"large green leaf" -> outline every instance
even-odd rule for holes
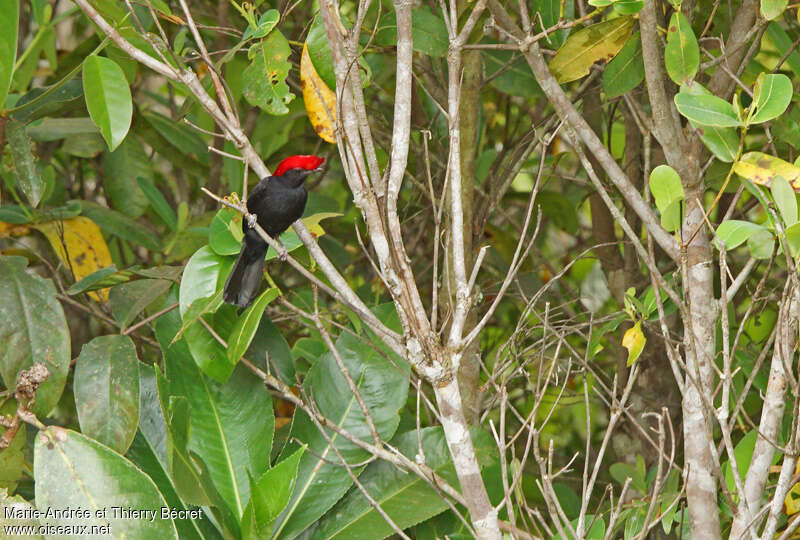
[[[433,57],[443,58],[448,54],[449,40],[446,27],[443,19],[425,8],[412,9],[412,43],[414,51]],[[390,12],[381,18],[380,24],[375,35],[375,44],[382,46],[395,46],[397,41],[396,16],[395,12]]]
[[[221,384],[205,376],[192,358],[184,339],[169,345],[181,325],[178,312],[173,311],[157,319],[156,336],[166,354],[164,358],[166,380],[159,390],[162,405],[176,398],[185,400],[189,416],[188,449],[202,460],[215,487],[227,508],[238,522],[250,497],[248,473],[258,478],[269,469],[269,459],[274,429],[274,420],[270,395],[265,386],[242,365],[238,366],[226,383]]]
[[[358,480],[370,495],[401,529],[413,526],[449,508],[441,496],[426,482],[416,475],[402,471],[390,463],[379,461],[368,466]],[[333,539],[344,540],[379,540],[392,534],[393,530],[373,507],[360,490],[354,488],[329,512],[302,537],[311,540]],[[455,483],[457,479],[443,430],[437,426],[402,434],[391,442],[401,453],[413,460],[418,453],[421,441],[426,465],[446,480]],[[478,434],[477,429],[473,434],[480,465],[484,466],[490,463],[494,445],[485,434]]]
[[[133,108],[129,84],[122,69],[111,59],[95,55],[91,55],[85,60],[83,66],[83,84],[87,106],[90,116],[101,132],[111,151],[115,150],[123,140],[127,134],[131,124]]]
[[[619,96],[632,90],[640,84],[644,77],[644,70],[640,35],[637,31],[628,40],[620,51],[608,64],[603,73],[603,86],[609,99]]]
[[[793,94],[793,85],[787,76],[783,74],[767,74],[762,72],[758,77],[755,84],[751,109],[751,113],[748,119],[749,124],[762,123],[773,119],[784,113],[790,102]]]
[[[290,91],[286,81],[291,65],[288,61],[291,51],[288,41],[278,30],[274,30],[259,44],[251,47],[248,56],[251,61],[250,65],[243,72],[243,93],[250,104],[259,107],[271,115],[283,115],[289,112],[287,104],[293,100],[295,96]]]
[[[534,11],[541,19],[542,28],[549,28],[555,25],[562,17],[566,20],[572,20],[575,14],[575,6],[573,2],[563,2],[560,0],[534,0],[533,5]],[[548,36],[548,42],[552,48],[558,48],[563,44],[570,32],[570,29],[563,29],[555,32]]]
[[[0,34],[0,110],[4,106],[6,97],[9,90],[16,58],[18,35],[19,11],[20,2],[16,0],[3,0],[0,3],[0,26],[3,30]]]
[[[275,287],[271,287],[259,295],[259,296],[241,315],[236,322],[227,340],[228,348],[228,360],[235,365],[249,347],[257,330],[264,311],[269,303],[280,295],[280,291]]]
[[[726,101],[713,95],[687,93],[683,90],[674,96],[674,101],[679,112],[691,121],[704,126],[729,127],[737,127],[741,124],[732,105]]]
[[[633,28],[634,19],[630,17],[618,17],[609,20],[594,24],[571,34],[552,60],[549,65],[551,71],[559,83],[565,83],[579,79],[588,74],[591,67],[597,61],[607,61],[611,59],[620,51],[627,41]]]
[[[65,518],[41,519],[44,524],[67,526],[84,525],[109,526],[114,537],[139,539],[156,538],[162,539],[179,538],[172,519],[161,519],[160,510],[167,503],[151,479],[126,459],[112,450],[81,434],[58,427],[49,427],[37,436],[34,453],[34,473],[37,508],[43,512],[48,509],[84,509],[92,516],[88,519],[75,519]],[[113,507],[147,510],[154,513],[153,519],[133,519],[114,511]],[[102,517],[97,517],[96,511],[101,511]]]
[[[112,288],[109,295],[109,301],[113,316],[121,326],[121,330],[125,330],[136,318],[139,314],[168,290],[172,284],[170,280],[158,279],[141,279],[118,285]]]
[[[288,540],[295,537],[315,521],[343,495],[353,483],[345,468],[328,463],[340,460],[330,444],[304,412],[296,409],[290,437],[308,444],[309,449],[300,462],[297,479],[290,502],[278,521],[274,536]],[[399,424],[399,411],[407,399],[409,365],[389,352],[379,352],[367,345],[357,336],[344,332],[336,340],[335,346],[351,377],[358,387],[380,436],[384,439],[390,439]],[[362,411],[340,370],[332,354],[328,352],[317,360],[307,374],[303,387],[314,400],[317,408],[329,421],[346,428],[353,435],[367,441],[372,439]],[[332,431],[328,431],[328,436],[344,459],[352,465],[368,458],[366,452]]]
[[[652,170],[650,175],[649,182],[650,189],[658,209],[661,214],[661,224],[667,231],[672,232],[676,230],[680,227],[681,219],[681,202],[684,198],[684,192],[681,179],[676,171],[667,165],[661,165]]]
[[[218,255],[212,251],[209,246],[203,246],[192,255],[184,269],[180,287],[179,300],[181,317],[185,314],[188,308],[195,300],[212,296],[222,288],[233,263],[231,258]]]
[[[11,156],[13,160],[13,167],[17,182],[17,186],[21,189],[30,203],[34,207],[38,206],[45,192],[45,183],[42,178],[41,172],[37,168],[33,154],[33,143],[27,134],[23,124],[14,120],[9,120],[6,124],[5,132]]]
[[[750,222],[738,220],[726,220],[720,224],[716,231],[717,241],[724,243],[726,250],[732,250],[748,240],[750,236],[759,231],[765,229],[760,225]]]
[[[136,433],[139,417],[139,385],[138,362],[135,346],[129,337],[121,335],[98,336],[83,347],[76,363],[73,388],[78,416],[82,433],[102,443],[121,454],[125,452],[130,445]]]
[[[135,180],[139,177],[149,178],[153,175],[151,162],[141,144],[133,138],[128,138],[113,151],[104,153],[103,162],[103,184],[114,208],[127,216],[137,218],[143,214],[149,203],[147,198]]]
[[[306,448],[301,448],[266,472],[257,480],[251,478],[251,498],[246,507],[242,519],[242,528],[243,538],[256,540],[269,537],[276,519],[288,503],[296,477],[299,461]]]
[[[699,47],[695,36],[688,20],[680,10],[672,14],[668,28],[665,52],[665,67],[670,78],[677,84],[682,84],[693,80],[699,68]]]
[[[26,272],[26,258],[0,256],[0,318],[0,375],[6,388],[15,389],[19,372],[30,367],[36,362],[41,362],[48,368],[49,378],[39,386],[33,411],[42,418],[53,409],[62,394],[70,362],[70,336],[62,307],[56,296],[56,290],[51,280]]]

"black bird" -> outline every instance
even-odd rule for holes
[[[261,179],[248,197],[246,205],[249,213],[255,216],[257,222],[271,238],[277,239],[294,222],[302,216],[307,200],[307,193],[304,183],[306,176],[318,170],[324,159],[313,155],[296,155],[284,159],[275,170],[272,176]],[[225,284],[223,296],[225,302],[245,308],[250,305],[257,296],[263,275],[266,254],[269,246],[254,228],[254,224],[245,219],[242,225],[244,236],[243,245],[235,264]]]

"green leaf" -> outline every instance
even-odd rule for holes
[[[31,138],[36,141],[52,141],[62,139],[76,135],[84,135],[95,134],[102,141],[98,129],[89,117],[65,118],[51,118],[47,117],[29,124],[26,131]]]
[[[682,215],[681,211],[682,207],[682,200],[673,200],[661,213],[661,224],[667,232],[675,232],[681,227],[682,219]]]
[[[239,318],[233,328],[227,340],[228,346],[228,360],[235,365],[239,360],[248,348],[253,339],[264,311],[266,307],[269,303],[280,295],[280,290],[275,287],[271,287],[259,295],[259,296],[244,312]]]
[[[167,503],[151,479],[126,459],[108,448],[79,433],[58,427],[48,427],[36,439],[34,454],[35,495],[38,509],[43,512],[47,509],[81,508],[89,511],[92,517],[86,520],[65,518],[42,519],[43,524],[67,526],[84,525],[109,526],[115,537],[179,539],[172,519],[160,519],[160,508],[165,507]],[[115,506],[139,509],[149,509],[156,513],[154,519],[130,519],[114,513],[111,508]],[[97,517],[96,511],[106,508],[108,512],[102,517]]]
[[[745,242],[752,235],[756,232],[765,228],[752,222],[736,220],[726,220],[717,227],[715,242],[723,242],[725,246],[726,250],[730,251]]]
[[[239,212],[227,207],[222,207],[215,215],[211,222],[209,230],[209,245],[213,251],[219,255],[237,255],[241,249],[243,236],[242,227],[242,216]]]
[[[542,92],[524,57],[512,51],[496,50],[487,50],[482,51],[487,78],[491,77],[489,85],[506,94],[514,96],[529,97],[541,96]]]
[[[156,336],[164,352],[165,379],[159,386],[159,398],[163,407],[172,397],[186,400],[190,426],[188,433],[188,450],[206,465],[208,474],[220,496],[220,501],[238,521],[250,497],[248,472],[258,478],[269,469],[269,460],[274,430],[274,419],[270,395],[266,387],[243,366],[239,366],[224,384],[211,380],[201,372],[188,351],[184,338],[169,346],[180,325],[179,314],[174,310],[158,319],[155,326]]]
[[[17,184],[33,207],[37,207],[44,194],[45,186],[40,173],[36,166],[31,139],[27,135],[24,125],[14,120],[6,121],[5,132],[12,159]]]
[[[614,11],[622,15],[635,15],[639,13],[644,5],[644,0],[618,0],[614,2],[613,7]]]
[[[755,84],[750,115],[747,124],[759,124],[773,119],[784,113],[790,102],[793,94],[792,83],[786,75],[780,74],[767,74],[762,72],[758,77]]]
[[[555,25],[562,17],[567,20],[574,18],[575,12],[575,8],[574,3],[557,0],[534,0],[533,5],[534,11],[541,19],[541,24],[543,28],[549,28]],[[549,36],[549,42],[553,48],[561,47],[570,33],[570,29],[564,29],[555,32]]]
[[[690,126],[699,134],[701,139],[708,149],[720,160],[727,163],[733,162],[738,155],[739,137],[737,130],[732,128],[724,128],[715,126],[701,125],[689,119]],[[682,85],[680,91],[686,94],[712,96],[712,94],[699,83],[695,82],[690,85]]]
[[[0,26],[3,30],[0,34],[0,109],[3,108],[10,86],[16,59],[18,36],[19,10],[20,2],[13,0],[4,0],[0,5]]]
[[[116,266],[112,264],[111,266],[98,270],[81,279],[71,286],[66,292],[70,295],[74,295],[93,290],[93,286],[109,277],[117,272]]]
[[[188,308],[195,300],[212,296],[222,288],[233,263],[233,259],[215,254],[208,246],[203,246],[190,258],[184,269],[180,286],[179,299],[181,318],[185,315]]]
[[[791,257],[796,259],[800,251],[800,223],[796,223],[786,228],[785,233],[786,241]]]
[[[624,94],[636,88],[644,79],[644,69],[640,36],[637,31],[628,40],[621,50],[608,64],[603,73],[603,86],[606,93],[606,97],[610,99]]]
[[[20,257],[0,256],[0,310],[0,351],[4,351],[0,358],[0,374],[6,388],[15,389],[19,371],[30,368],[35,362],[41,362],[48,368],[49,378],[38,387],[33,411],[41,417],[46,416],[58,402],[64,387],[70,363],[70,336],[62,307],[56,296],[56,290],[51,280],[26,272],[26,259]]]
[[[90,201],[81,201],[81,214],[95,222],[105,233],[114,235],[135,245],[141,246],[151,251],[159,251],[161,243],[158,237],[141,224],[125,215]]]
[[[301,460],[297,479],[290,502],[278,521],[273,536],[288,539],[295,537],[315,521],[343,495],[352,484],[352,480],[343,467],[330,464],[326,460],[339,461],[329,444],[302,410],[296,408],[290,436],[309,445],[309,449]],[[408,387],[408,365],[387,350],[379,352],[364,343],[359,337],[343,332],[334,343],[352,379],[356,383],[373,419],[377,431],[383,439],[390,439],[399,424],[399,411],[406,402]],[[303,383],[304,389],[312,395],[321,414],[337,425],[344,426],[355,436],[367,440],[371,438],[364,416],[338,366],[332,354],[328,352],[317,360],[308,373]],[[369,457],[365,451],[329,431],[329,436],[345,460],[353,466]]]
[[[223,302],[223,291],[220,290],[212,296],[198,299],[192,302],[183,317],[181,327],[173,339],[173,342],[181,338],[188,327],[195,323],[202,316],[215,313],[221,306]]]
[[[440,17],[423,8],[412,10],[412,37],[413,49],[418,52],[434,57],[443,58],[447,56],[449,48],[449,40],[444,20]]]
[[[412,46],[414,51],[436,58],[443,58],[447,56],[449,45],[449,40],[446,26],[443,19],[439,16],[430,12],[427,8],[412,9]],[[395,46],[397,41],[396,16],[395,12],[390,12],[381,18],[379,26],[375,36],[375,43],[380,46]],[[312,55],[312,62],[316,65]]]
[[[667,165],[660,165],[651,172],[649,180],[649,186],[657,207],[662,214],[670,204],[676,201],[682,201],[684,198],[684,192],[680,176],[673,168]]]
[[[449,507],[437,492],[418,476],[402,472],[389,463],[379,461],[370,464],[360,476],[359,481],[371,496],[402,530],[418,524],[440,513]],[[360,490],[354,489],[338,502],[334,508],[324,516],[311,528],[306,536],[311,540],[327,539],[348,540],[378,540],[392,535],[393,530],[373,507]],[[437,426],[411,431],[398,436],[393,441],[393,445],[404,455],[413,460],[418,453],[421,442],[426,465],[439,475],[452,483],[457,480],[442,427]],[[480,467],[491,464],[490,441],[472,431]]]
[[[800,53],[792,47],[794,38],[789,37],[786,31],[776,22],[770,22],[767,26],[766,33],[772,43],[777,51],[791,51],[786,59],[786,63],[796,76],[800,76]]]
[[[674,96],[674,101],[679,112],[688,119],[703,126],[730,127],[738,127],[740,122],[731,104],[718,97],[712,95],[692,94],[682,91]]]
[[[135,346],[128,336],[118,335],[108,335],[95,338],[83,347],[76,363],[73,388],[78,417],[82,433],[94,439],[121,454],[126,452],[136,433],[139,417],[139,385],[138,362]]]
[[[172,285],[172,281],[161,279],[141,279],[114,286],[109,293],[109,302],[113,316],[121,326],[121,331],[125,330],[143,310],[165,293]]]
[[[173,231],[177,230],[177,218],[174,211],[161,192],[155,186],[151,180],[139,176],[136,180],[140,188],[150,202],[154,210],[159,216],[169,227]]]
[[[761,12],[765,19],[769,21],[777,19],[785,10],[788,4],[788,0],[761,0]]]
[[[87,106],[90,116],[101,132],[110,150],[114,151],[124,139],[131,125],[133,108],[129,84],[122,69],[112,60],[108,58],[92,55],[85,59],[83,65],[83,84]]]
[[[336,79],[333,64],[332,54],[330,49],[323,19],[319,14],[314,19],[306,39],[309,56],[315,69],[320,77],[328,88],[332,89],[336,89]],[[378,45],[382,44],[379,40],[381,33],[380,29],[376,34],[375,38]]]
[[[751,256],[759,260],[769,259],[773,254],[775,239],[774,235],[768,229],[762,229],[752,234],[747,240],[747,246]]]
[[[142,115],[153,128],[170,144],[179,150],[182,154],[194,156],[199,161],[204,164],[207,164],[209,155],[208,146],[198,134],[190,127],[181,123],[177,123],[173,120],[157,113],[147,112]],[[168,149],[159,149],[163,153]]]
[[[241,40],[244,41],[251,39],[259,39],[268,35],[276,26],[280,19],[280,13],[275,9],[269,9],[259,17],[256,28],[248,26]]]
[[[739,175],[749,180],[755,184],[762,185],[769,187],[771,183],[777,176],[781,176],[791,184],[793,188],[800,189],[800,168],[788,162],[773,156],[759,152],[748,152],[742,156],[740,160],[734,164],[734,171]]]
[[[580,79],[588,74],[591,67],[597,61],[607,61],[613,58],[623,47],[631,33],[633,27],[634,19],[629,17],[619,17],[591,25],[572,34],[558,51],[549,64],[549,68],[560,84]]]
[[[784,223],[787,227],[795,224],[798,220],[798,211],[796,194],[788,182],[781,176],[776,176],[773,180],[770,188],[774,199]]]
[[[291,51],[288,41],[279,31],[275,30],[268,35],[261,43],[250,48],[248,56],[251,61],[250,65],[243,72],[243,92],[246,99],[251,105],[259,107],[271,115],[283,115],[289,112],[287,104],[293,100],[295,96],[290,92],[286,80],[292,64],[287,61]]]
[[[680,11],[676,11],[671,17],[667,33],[667,42],[665,50],[665,67],[670,78],[677,84],[685,83],[694,79],[699,67],[699,46],[688,19]]]
[[[31,89],[16,102],[15,107],[20,109],[11,115],[14,119],[24,123],[28,123],[46,116],[59,117],[71,111],[84,105],[82,82],[78,77],[65,82],[60,81],[50,86]]]
[[[140,142],[132,138],[127,138],[115,151],[104,153],[103,162],[103,185],[112,205],[115,209],[132,218],[137,218],[141,216],[149,204],[148,199],[135,180],[139,177],[149,178],[153,176],[152,164]]]
[[[627,366],[632,366],[640,356],[646,343],[646,339],[641,328],[641,321],[637,321],[634,326],[627,330],[623,336],[622,343],[623,347],[628,350]]]
[[[275,520],[288,502],[296,476],[300,459],[305,451],[305,446],[301,448],[266,472],[257,481],[250,477],[251,497],[242,516],[242,528],[243,538],[261,539],[270,537]]]

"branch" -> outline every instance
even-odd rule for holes
[[[550,71],[537,43],[532,43],[529,48],[524,49],[525,42],[522,32],[515,24],[498,0],[489,0],[488,6],[497,21],[520,42],[521,49],[538,83],[562,120],[572,127],[580,139],[597,159],[611,181],[621,193],[630,207],[635,211],[647,228],[648,232],[665,252],[674,260],[678,260],[679,251],[677,241],[661,227],[660,222],[649,205],[643,199],[641,195],[615,160],[603,143],[592,130],[568,98]]]

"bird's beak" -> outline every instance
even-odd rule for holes
[[[312,170],[312,172],[322,172],[324,169],[325,168],[321,166]]]

